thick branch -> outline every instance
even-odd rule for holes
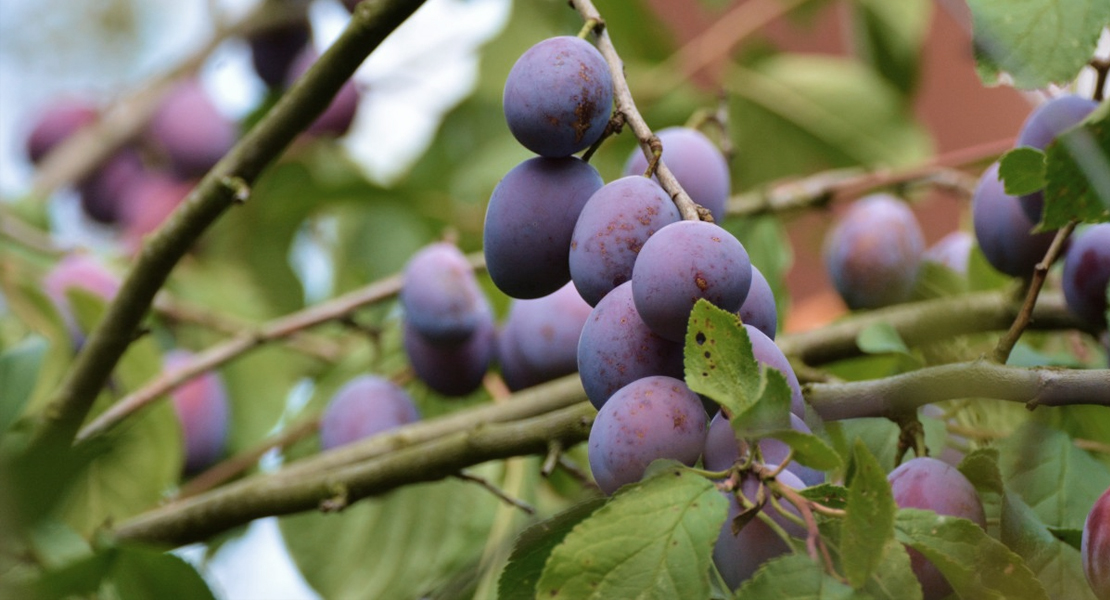
[[[67,440],[74,436],[119,359],[133,340],[141,320],[150,308],[154,297],[177,262],[207,228],[235,202],[245,200],[244,193],[266,167],[281,154],[291,141],[321,113],[370,52],[422,4],[422,0],[366,0],[360,4],[344,32],[308,71],[252,130],[213,168],[160,229],[146,240],[120,290],[52,398],[39,435]]]
[[[891,325],[910,347],[963,335],[1007,329],[1013,322],[1022,305],[1006,292],[991,291],[942,298],[898,305],[855,315],[817,330],[781,336],[775,341],[786,355],[798,358],[810,365],[818,365],[863,354],[856,342],[858,335],[869,326],[881,323]],[[1063,329],[1091,330],[1090,326],[1084,323],[1067,310],[1062,293],[1042,294],[1033,310],[1031,328],[1052,330]]]
[[[914,410],[927,403],[966,398],[984,398],[1026,403],[1030,406],[1040,405],[1057,406],[1080,404],[1110,406],[1110,370],[1085,370],[1054,368],[1029,368],[1009,367],[985,360],[926,368],[879,380],[834,384],[809,384],[804,387],[806,399],[824,420],[833,420],[860,417],[887,416]]]
[[[586,439],[596,410],[587,402],[580,401],[572,405],[540,416],[514,422],[483,425],[394,451],[382,456],[334,470],[304,472],[299,477],[259,476],[192,498],[156,509],[121,524],[115,531],[117,538],[179,545],[202,540],[256,518],[312,510],[331,500],[341,506],[365,497],[382,494],[403,485],[437,480],[456,474],[462,469],[489,461],[528,454],[544,454],[552,439],[569,446]]]
[[[637,108],[624,75],[622,62],[604,26],[604,22],[599,13],[590,0],[571,0],[571,3],[587,23],[597,23],[597,47],[609,66],[614,90],[614,99],[617,111],[623,114],[627,123],[635,134],[649,165],[655,163],[655,174],[661,186],[672,198],[685,220],[700,220],[698,206],[683,189],[662,159],[657,159],[652,148],[652,140],[659,143]]]

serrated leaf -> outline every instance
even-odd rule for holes
[[[499,579],[498,588],[498,599],[503,600],[534,600],[536,587],[548,558],[553,550],[575,526],[605,504],[606,498],[597,497],[578,504],[549,519],[536,524],[526,529],[518,536],[508,562]]]
[[[6,430],[21,414],[29,401],[37,383],[41,365],[49,348],[49,344],[45,338],[33,336],[6,350],[0,356],[0,379],[3,383],[0,393],[0,434]]]
[[[938,568],[960,597],[1005,600],[1047,600],[1047,594],[1023,560],[1001,543],[990,537],[976,524],[966,519],[938,515],[931,511],[916,509],[899,509],[895,522],[896,539],[921,553]]]
[[[1110,21],[1110,4],[1102,0],[1073,0],[1066,2],[1055,0],[968,0],[974,26],[974,38],[980,78],[986,85],[998,85],[1000,72],[1010,73],[1016,87],[1027,89],[1044,87],[1050,83],[1066,83],[1072,80],[1092,57],[1102,28]]]
[[[981,448],[968,453],[958,465],[958,469],[974,486],[980,494],[987,491],[997,494],[1004,494],[1003,480],[998,466],[999,454],[998,450],[994,448]]]
[[[788,427],[792,393],[784,375],[775,369],[764,369],[761,375],[761,387],[757,401],[739,413],[734,413],[729,421],[738,438],[756,435],[760,432]]]
[[[727,500],[710,481],[685,470],[674,470],[621,489],[607,504],[577,526],[551,554],[536,590],[537,597],[586,599],[707,597],[709,592],[709,570],[712,548],[727,514]]]
[[[1047,148],[1045,205],[1041,228],[1047,230],[1055,229],[1063,226],[1073,219],[1088,223],[1110,222],[1110,103],[1104,103],[1085,123],[1061,136]]]
[[[1067,434],[1038,423],[1028,422],[1002,443],[1000,467],[1006,486],[1032,508],[1040,520],[1049,526],[1075,529],[1082,528],[1088,511],[1097,499],[1110,485],[1110,470],[1081,449],[1077,448]]]
[[[111,568],[110,579],[120,600],[146,600],[156,598],[187,598],[199,600],[214,599],[213,593],[195,569],[179,557],[163,552],[135,546],[125,546],[117,549]]]
[[[894,517],[897,509],[886,474],[862,441],[856,440],[853,450],[854,476],[848,486],[847,513],[843,523],[841,537],[841,552],[844,570],[849,582],[857,589],[863,587],[882,561],[884,548],[894,535]]]
[[[862,590],[877,600],[921,600],[923,596],[922,586],[912,570],[910,558],[905,546],[892,538],[884,548],[881,561],[864,585]]]
[[[879,354],[890,353],[909,354],[909,350],[897,331],[891,324],[883,322],[878,322],[865,327],[857,336],[856,342],[861,351],[870,354]]]
[[[1033,193],[1044,188],[1046,184],[1046,158],[1043,152],[1035,148],[1022,146],[1014,149],[1004,154],[1000,160],[999,171],[999,177],[1003,182],[1006,195],[1017,196]]]
[[[281,518],[279,523],[287,549],[309,584],[325,598],[337,600],[372,598],[418,598],[442,584],[448,577],[478,560],[491,529],[498,503],[495,497],[475,484],[449,479],[431,483],[406,486],[382,496],[361,501],[336,514],[304,513]]]
[[[798,492],[806,498],[835,509],[845,509],[847,505],[847,499],[848,493],[846,488],[838,485],[825,483],[807,488]]]
[[[765,433],[762,437],[771,437],[786,443],[793,451],[792,460],[806,466],[823,471],[828,471],[839,468],[843,464],[840,457],[832,447],[818,436],[791,429],[782,429]]]
[[[1005,494],[1002,501],[1001,520],[1001,541],[1024,559],[1027,565],[1037,577],[1053,600],[1095,600],[1083,572],[1079,551],[1055,538],[1027,505],[1014,494]]]
[[[774,559],[764,564],[736,593],[735,600],[764,600],[773,598],[779,600],[864,600],[868,597],[858,592],[824,572],[823,567],[804,555],[793,554]]]
[[[1082,529],[1067,528],[1045,527],[1055,538],[1077,550],[1081,550],[1082,534]]]
[[[703,300],[699,300],[693,308],[688,325],[685,346],[685,380],[690,390],[708,397],[725,407],[734,415],[742,414],[759,399],[761,379],[759,366],[754,357],[751,344],[746,331],[735,314],[722,310]]]

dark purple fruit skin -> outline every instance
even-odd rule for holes
[[[506,79],[503,96],[503,108],[510,131],[519,142],[531,151],[545,157],[566,157],[588,147],[600,138],[609,120],[613,99],[612,81],[607,64],[597,49],[582,39],[571,36],[560,36],[541,41],[525,52],[515,63]]]
[[[729,511],[713,549],[713,562],[727,585],[734,590],[754,574],[761,565],[771,559],[790,552],[790,548],[784,540],[757,516],[749,521],[737,535],[733,535],[732,528],[733,521],[741,512],[740,503],[734,495],[726,493],[729,503]],[[805,537],[805,530],[782,514],[769,502],[770,490],[765,490],[768,500],[761,510],[765,512],[792,537]],[[745,473],[741,480],[740,492],[754,504],[757,498],[759,479],[751,473]],[[805,484],[788,470],[783,470],[776,478],[779,482],[796,489],[805,488]],[[787,511],[798,517],[797,509],[789,502],[781,499],[780,504]]]
[[[482,323],[489,320],[490,308],[467,259],[457,247],[448,242],[438,242],[426,246],[413,255],[404,268],[400,300],[405,312],[405,320],[428,341],[439,343],[459,343],[470,337]]]
[[[311,36],[311,31],[307,19],[299,19],[257,32],[249,37],[248,42],[251,50],[252,62],[256,72],[264,83],[271,88],[281,88],[287,81],[292,64],[308,43]]]
[[[133,150],[125,147],[78,184],[82,208],[86,215],[99,223],[112,224],[122,219],[123,207],[123,199],[129,188],[137,184],[147,174],[140,156]]]
[[[166,154],[176,174],[185,178],[201,176],[213,167],[234,145],[237,135],[236,127],[220,113],[198,80],[190,79],[178,83],[163,100],[148,126],[150,135]]]
[[[1061,134],[1084,120],[1099,104],[1093,100],[1073,95],[1064,95],[1052,99],[1037,107],[1026,119],[1016,141],[1016,147],[1030,147],[1043,150]],[[1020,197],[1020,203],[1029,220],[1035,224],[1040,221],[1043,211],[1043,190]]]
[[[653,376],[634,381],[616,392],[600,410],[592,426],[588,443],[589,462],[596,481],[603,492],[610,495],[623,485],[639,481],[650,463],[657,459],[671,459],[692,466],[700,456],[705,443],[707,416],[698,397],[679,379],[661,376]]]
[[[704,299],[725,311],[737,312],[747,297],[752,281],[751,263],[745,248],[732,234],[712,223],[697,221],[681,221],[667,226],[648,239],[636,260],[631,281],[636,308],[644,322],[659,335],[676,342],[684,341],[690,313],[697,300]]]
[[[703,464],[707,470],[719,472],[731,468],[741,456],[741,446],[728,420],[723,413],[719,413],[710,421],[703,458]],[[781,441],[773,438],[764,438],[758,442],[763,463],[781,464],[790,451],[790,447]],[[825,473],[793,462],[785,469],[801,479],[807,487],[825,482]],[[789,426],[793,430],[808,434],[813,433],[801,418],[791,413]],[[744,452],[747,455],[747,445],[743,444]]]
[[[998,163],[996,162],[984,172],[974,193],[972,208],[973,224],[977,242],[988,262],[996,269],[1005,274],[1016,277],[1032,275],[1035,266],[1044,256],[1054,237],[1052,232],[1031,234],[1034,224],[1022,209],[1018,199],[1005,193],[1003,184],[998,178]]]
[[[681,215],[671,199],[657,183],[641,176],[629,176],[610,182],[593,194],[583,208],[574,228],[570,246],[569,263],[571,277],[580,294],[591,306],[595,306],[612,289],[630,279],[637,255],[649,237],[665,226],[681,220]]]
[[[850,309],[868,309],[886,306],[908,300],[913,290],[924,247],[924,238],[915,216],[904,203],[889,195],[877,194],[858,200],[834,227],[826,239],[824,247],[826,267],[835,287]]]
[[[936,263],[944,266],[961,275],[967,275],[968,263],[971,249],[974,243],[974,239],[971,234],[961,230],[957,230],[950,233],[936,242],[925,251],[923,255],[924,260]]]
[[[94,106],[75,100],[61,100],[47,107],[39,116],[26,141],[27,154],[31,161],[36,164],[42,160],[50,150],[85,126],[96,121],[98,114]]]
[[[731,187],[730,173],[726,159],[717,147],[702,132],[684,127],[672,127],[659,130],[656,134],[663,146],[662,160],[683,188],[695,202],[709,210],[716,222],[720,222],[725,218],[727,203]],[[624,175],[644,175],[649,163],[638,147],[630,156],[624,168]]]
[[[341,136],[347,133],[353,123],[360,100],[360,93],[352,80],[347,80],[328,106],[306,130],[307,134],[322,136]],[[311,46],[307,46],[297,57],[289,70],[287,86],[290,86],[306,72],[319,57]]]
[[[340,388],[329,401],[320,421],[320,441],[322,450],[328,450],[420,420],[420,414],[408,393],[402,388],[387,379],[370,375],[363,375],[353,379]]]
[[[1083,567],[1090,586],[1099,600],[1110,600],[1110,488],[1095,502],[1085,521],[1081,541],[1081,551]]]
[[[1106,328],[1107,288],[1110,283],[1110,224],[1098,224],[1089,227],[1076,236],[1065,255],[1062,283],[1066,302],[1070,311],[1090,323],[1102,328]]]
[[[209,371],[186,382],[171,393],[172,404],[182,429],[185,451],[185,473],[195,473],[215,463],[224,453],[228,436],[230,413],[227,393],[223,380],[218,373]],[[164,358],[165,369],[172,370],[179,368],[191,360],[191,353],[177,349],[166,354]]]
[[[592,166],[574,157],[564,158],[535,158],[527,160],[513,168],[496,186],[490,198],[484,222],[483,243],[488,273],[497,287],[511,297],[525,299],[542,297],[552,293],[570,281],[569,249],[575,225],[586,201],[604,184],[601,177]]]
[[[581,333],[577,353],[578,371],[588,398],[599,410],[615,392],[635,380],[654,375],[664,375],[680,379],[684,377],[684,364],[683,345],[663,338],[652,332],[638,315],[633,302],[630,282],[625,282],[606,295],[591,312]]]
[[[479,388],[492,360],[495,350],[495,329],[491,318],[478,326],[474,334],[464,341],[456,343],[435,343],[424,337],[408,323],[403,324],[403,345],[416,376],[433,390],[445,396],[464,396]]]
[[[743,324],[751,341],[754,358],[761,366],[775,369],[781,372],[791,390],[791,413],[799,417],[805,417],[805,405],[799,381],[788,360],[774,342],[760,330],[751,325]]]
[[[568,283],[552,294],[538,299],[515,300],[511,303],[508,317],[498,339],[498,354],[502,367],[502,374],[509,388],[514,391],[573,373],[577,370],[577,349],[580,335],[592,309],[580,296],[573,285]]]
[[[982,503],[973,485],[955,468],[937,459],[926,457],[917,457],[902,464],[888,475],[888,480],[891,484],[894,500],[899,508],[914,508],[934,511],[939,515],[951,516],[968,519],[985,529],[986,521]],[[951,587],[937,568],[917,551],[908,548],[913,571],[922,585],[925,600],[939,600],[952,592]]]
[[[752,279],[748,294],[738,313],[742,323],[751,325],[762,332],[773,341],[777,330],[777,309],[773,292],[767,280],[756,267],[752,265]]]

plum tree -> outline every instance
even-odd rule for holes
[[[613,394],[599,411],[590,432],[588,444],[590,466],[596,481],[604,493],[611,494],[623,485],[640,480],[651,461],[669,458],[692,466],[701,455],[705,442],[707,417],[700,399],[681,380],[664,376],[650,376],[633,381]]]
[[[835,287],[848,306],[853,309],[882,307],[907,300],[912,292],[924,248],[924,238],[916,218],[904,203],[889,195],[877,194],[858,200],[829,233],[824,246],[826,266]]]
[[[665,226],[647,240],[636,258],[631,278],[633,297],[637,311],[645,323],[657,334],[673,341],[684,341],[690,313],[697,299],[704,299],[727,311],[737,312],[748,295],[752,280],[752,266],[746,250],[734,236],[715,224],[706,222],[685,220]]]
[[[320,424],[320,445],[323,450],[330,450],[376,434],[420,420],[420,414],[412,399],[404,389],[387,379],[371,375],[361,375],[345,383],[330,399],[321,417]]]
[[[613,99],[612,82],[606,62],[597,49],[584,40],[571,36],[560,36],[541,41],[524,53],[515,63],[506,78],[502,104],[510,131],[522,145],[539,155],[549,157],[566,157],[588,147],[600,138],[608,122]]]

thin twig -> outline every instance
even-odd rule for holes
[[[504,503],[519,509],[530,516],[536,514],[536,509],[528,503],[518,498],[513,497],[485,478],[466,471],[460,471],[452,476],[462,480],[472,482],[477,484],[488,491]]]
[[[598,49],[608,64],[613,84],[616,110],[622,114],[639,141],[641,148],[650,165],[653,161],[652,142],[654,135],[637,108],[623,73],[623,64],[610,38],[599,13],[590,0],[571,0],[572,4],[586,23],[595,22]],[[672,197],[684,220],[701,220],[703,210],[688,195],[663,161],[659,160],[656,166],[655,174],[661,186]]]
[[[1021,309],[1007,333],[1000,338],[993,354],[993,359],[997,362],[1004,364],[1008,359],[1013,348],[1033,318],[1034,309],[1049,270],[1063,250],[1065,242],[1077,225],[1077,221],[1073,220],[1058,231],[1043,259],[1036,265],[1028,287],[1026,297]]]

